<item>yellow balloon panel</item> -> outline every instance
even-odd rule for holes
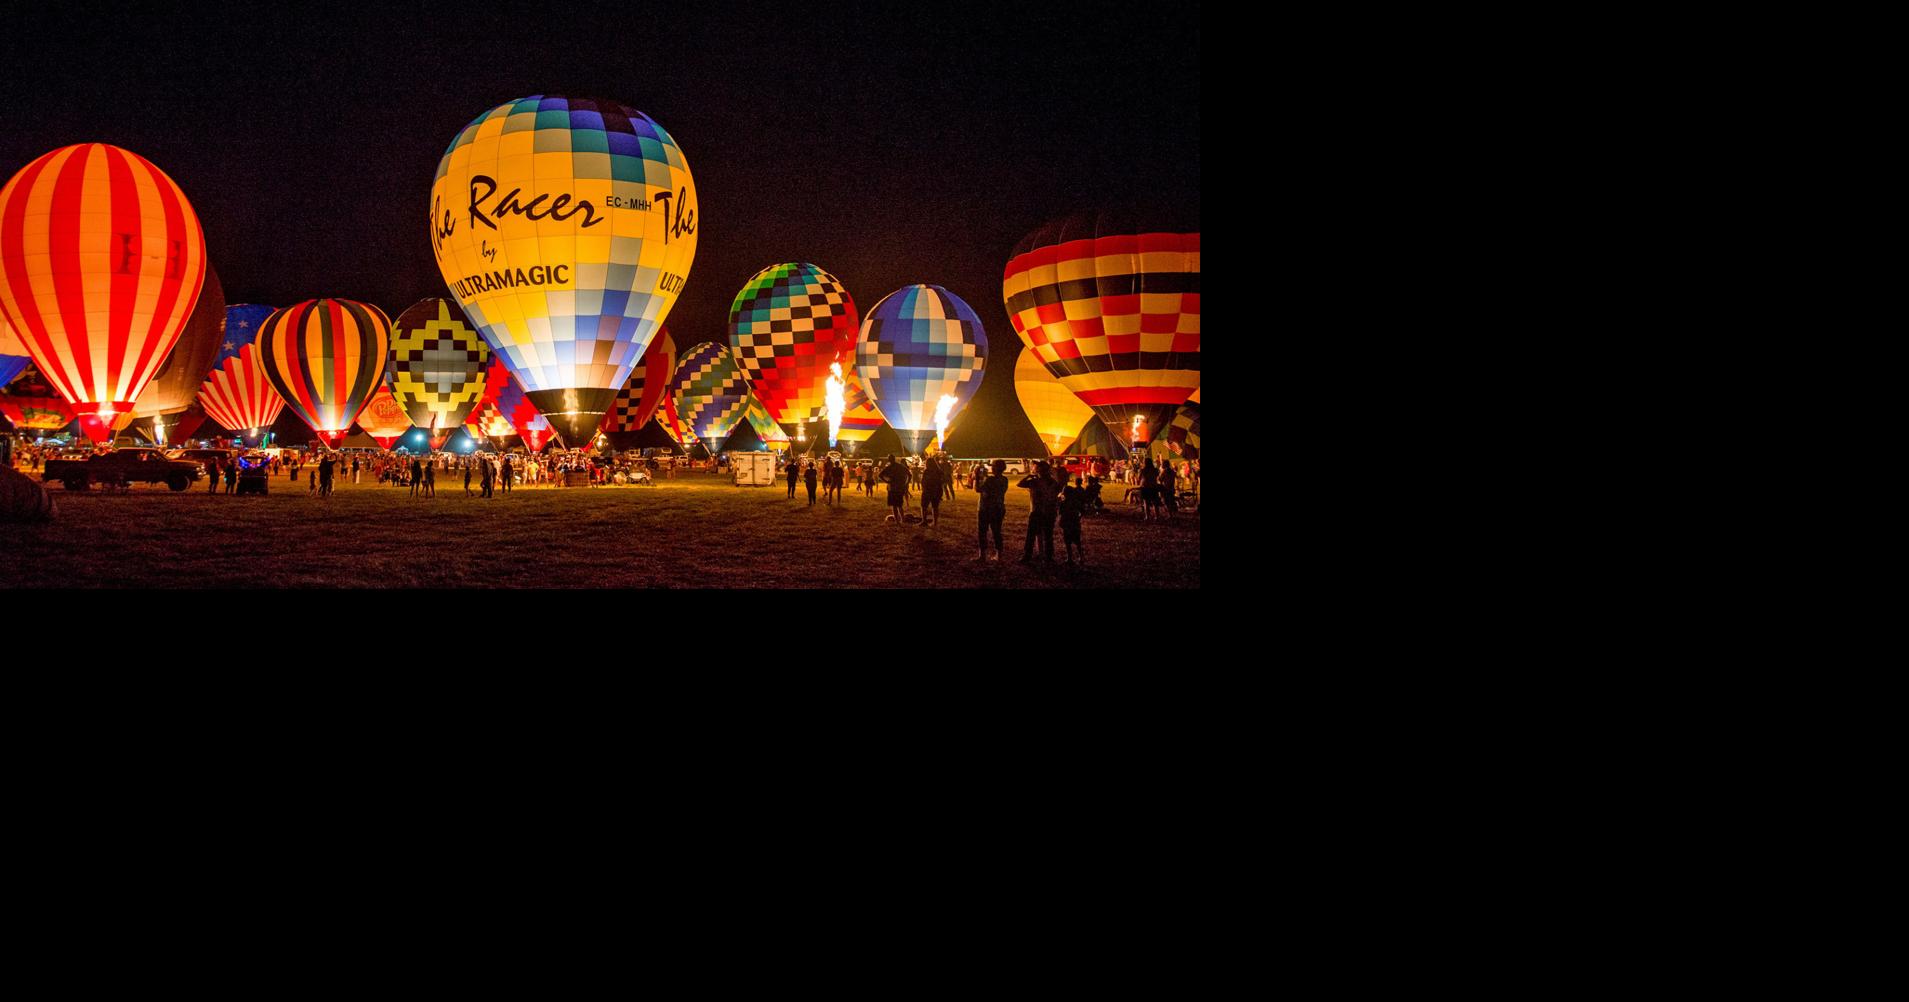
[[[1048,371],[1033,351],[1023,351],[1017,359],[1014,375],[1015,393],[1030,421],[1052,455],[1062,454],[1078,436],[1086,422],[1094,415],[1092,410]]]

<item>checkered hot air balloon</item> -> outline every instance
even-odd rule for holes
[[[276,311],[264,322],[257,339],[266,378],[290,408],[329,445],[336,448],[380,386],[388,355],[390,321],[382,311],[370,304],[340,299],[309,300]]]
[[[629,379],[617,396],[601,427],[604,432],[639,432],[656,413],[659,404],[669,395],[672,377],[678,362],[676,345],[665,327],[657,335],[643,355],[642,361],[632,369]]]
[[[1200,458],[1200,391],[1196,390],[1189,399],[1179,410],[1167,429],[1167,444],[1174,453],[1190,460]]]
[[[803,262],[772,265],[751,278],[733,301],[728,320],[728,337],[736,363],[749,381],[753,393],[775,421],[790,424],[806,422],[826,414],[826,384],[833,362],[850,363],[860,335],[859,319],[852,298],[837,278],[815,265]]]
[[[1178,408],[1200,384],[1200,253],[1198,232],[1162,232],[1132,225],[1109,213],[1051,223],[1020,241],[1006,268],[1003,283],[1004,303],[1018,336],[1046,368],[1100,417],[1119,442],[1148,441],[1172,420]]]
[[[585,446],[682,291],[695,253],[700,207],[690,170],[674,138],[649,116],[614,101],[539,95],[501,104],[465,126],[444,152],[433,187],[429,221],[432,243],[443,277],[470,318],[526,391],[535,408],[552,421],[571,446]]]
[[[486,375],[485,400],[502,419],[508,423],[508,427],[502,434],[517,433],[531,453],[541,451],[553,435],[552,425],[538,410],[527,393],[507,369],[501,359],[494,357]],[[577,443],[576,449],[588,445],[588,439]],[[494,419],[486,417],[490,427],[495,428]]]
[[[752,394],[746,406],[744,417],[758,437],[771,448],[777,451],[783,451],[789,447],[790,437],[771,416],[765,407]]]
[[[678,365],[673,396],[678,416],[689,434],[704,443],[713,456],[744,417],[750,395],[748,383],[734,363],[732,355],[725,345],[706,341],[691,348]]]
[[[846,444],[848,453],[855,454],[857,446],[869,440],[880,428],[883,423],[883,417],[861,383],[860,377],[853,365],[845,365],[844,415],[836,437],[838,442]]]
[[[13,327],[46,380],[79,414],[83,432],[95,442],[109,441],[114,421],[129,411],[176,344],[200,294],[207,268],[205,241],[198,217],[176,182],[142,157],[114,146],[94,143],[57,148],[26,165],[0,191],[0,315]]]
[[[201,385],[198,400],[210,418],[230,432],[255,439],[275,422],[285,406],[284,401],[266,379],[255,340],[259,329],[275,310],[270,306],[240,304],[227,307],[224,337],[210,373]]]
[[[466,322],[461,310],[449,300],[433,297],[414,304],[396,319],[392,336],[390,372],[392,393],[406,414],[409,423],[427,431],[435,448],[441,447],[447,436],[464,422],[486,394],[485,374],[493,355],[480,334]]]
[[[980,319],[966,303],[940,286],[912,285],[891,293],[866,314],[855,367],[880,413],[900,434],[911,451],[919,452],[936,433],[935,415],[942,396],[954,396],[956,414],[981,386],[988,344]]]
[[[1023,409],[1052,456],[1062,455],[1078,436],[1083,426],[1095,416],[1093,410],[1084,403],[1050,374],[1031,351],[1023,351],[1016,360],[1014,379],[1016,395]]]

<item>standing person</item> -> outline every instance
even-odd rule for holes
[[[1177,511],[1177,477],[1172,462],[1163,462],[1159,479],[1161,496],[1168,520],[1172,520]]]
[[[317,471],[311,471],[308,475],[308,494],[312,495],[316,495],[318,491],[317,478]]]
[[[938,508],[944,494],[944,486],[941,480],[941,467],[938,461],[930,460],[924,463],[921,502],[922,520],[925,527],[932,527],[938,524]]]
[[[360,461],[358,457],[354,456],[351,462],[350,471],[352,475],[352,483],[355,485],[359,484],[360,466]]]
[[[903,507],[907,499],[910,477],[907,467],[898,461],[895,455],[891,453],[887,466],[880,472],[880,479],[888,485],[888,505],[891,510],[889,517],[895,521],[898,526],[904,524]]]
[[[1002,525],[1005,514],[1005,496],[1010,484],[1004,474],[1006,461],[998,459],[992,463],[992,474],[982,479],[977,486],[977,493],[981,495],[979,522],[980,561],[986,562],[987,556],[987,538],[991,529],[994,538],[997,561],[1004,558],[1005,552],[1002,536]]]
[[[787,499],[796,499],[796,490],[799,474],[799,460],[791,458],[788,463],[786,471],[788,490]]]
[[[501,471],[501,485],[503,493],[510,493],[514,476],[514,472],[511,458],[507,455],[503,460]]]
[[[1034,467],[1034,473],[1024,478],[1018,486],[1029,489],[1032,510],[1028,523],[1022,563],[1032,562],[1037,538],[1040,542],[1044,561],[1052,563],[1053,528],[1056,515],[1056,486],[1050,474],[1049,463],[1037,460]]]
[[[812,462],[807,464],[803,475],[808,497],[808,502],[811,507],[815,503],[817,486],[817,472],[816,465]]]
[[[837,462],[834,469],[833,486],[836,505],[840,504],[847,471],[845,464]]]
[[[953,500],[956,495],[959,476],[953,463],[943,458],[941,463],[942,469],[942,477],[946,493],[946,500]]]
[[[1143,521],[1152,519],[1154,510],[1159,501],[1157,481],[1158,472],[1150,455],[1140,472],[1139,478],[1143,508]]]
[[[420,459],[413,458],[410,468],[410,485],[412,498],[419,497],[423,490],[423,465]]]
[[[494,483],[495,475],[494,468],[489,458],[485,457],[482,461],[481,472],[481,497],[488,498],[494,497]]]
[[[224,472],[226,488],[225,494],[235,494],[236,490],[239,472],[239,464],[236,458],[224,464]]]
[[[424,472],[424,487],[426,496],[435,499],[435,483],[437,468],[437,462],[430,462],[425,465]]]
[[[467,458],[462,462],[464,477],[464,487],[467,497],[471,496],[471,486],[473,470],[473,465]]]
[[[329,498],[332,493],[337,460],[329,454],[321,460],[319,469],[320,485],[320,497]]]
[[[209,493],[217,494],[221,475],[221,462],[216,458],[210,461],[209,489]]]
[[[1065,549],[1065,563],[1084,563],[1084,546],[1082,542],[1082,516],[1085,510],[1088,494],[1080,477],[1076,477],[1074,484],[1063,488],[1062,499],[1059,508],[1059,517]],[[1077,549],[1081,555],[1077,561],[1075,555]]]

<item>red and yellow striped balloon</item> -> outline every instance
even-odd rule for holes
[[[318,299],[304,302],[275,311],[261,326],[257,338],[263,370],[274,391],[328,444],[336,448],[382,383],[391,331],[391,320],[374,305],[343,299]]]
[[[0,313],[16,329],[43,376],[79,413],[84,432],[97,442],[110,438],[112,423],[132,406],[173,349],[199,297],[208,264],[201,223],[178,185],[144,158],[115,146],[93,143],[58,148],[27,165],[0,190]]]

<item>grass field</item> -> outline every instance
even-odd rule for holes
[[[1025,490],[1010,490],[1004,532],[1010,551],[1006,562],[976,562],[976,495],[965,490],[942,506],[942,525],[935,529],[885,523],[886,500],[846,491],[839,509],[786,498],[786,487],[743,488],[707,474],[660,482],[656,487],[524,488],[491,499],[465,498],[461,478],[440,480],[436,499],[412,499],[404,488],[344,483],[325,501],[280,476],[267,497],[210,496],[203,487],[181,494],[142,485],[123,495],[49,487],[59,509],[53,521],[38,525],[0,525],[0,588],[70,587],[549,588],[913,588],[1198,588],[1200,583],[1200,516],[1183,514],[1173,523],[1147,523],[1128,508],[1085,520],[1086,566],[1061,566],[1060,531],[1056,528],[1056,566],[1018,564],[1029,508]],[[1103,496],[1117,508],[1124,487],[1110,483]]]

